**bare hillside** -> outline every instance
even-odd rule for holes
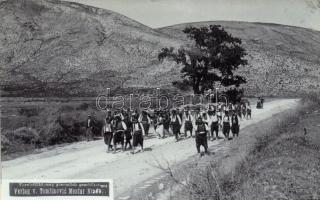
[[[140,85],[147,86],[143,79],[142,72],[148,73],[155,68],[160,68],[161,73],[165,73],[169,69],[165,69],[157,62],[157,52],[164,46],[178,46],[180,41],[169,37],[126,17],[110,11],[74,3],[57,1],[37,0],[9,0],[0,3],[0,14],[2,21],[0,25],[0,45],[1,85],[5,91],[13,93],[43,93],[57,95],[62,94],[81,95],[95,94],[107,87],[115,88],[125,86],[127,80],[133,80]]]
[[[179,67],[170,62],[159,63],[157,55],[161,48],[168,46],[178,47],[188,43],[181,30],[188,25],[196,25],[221,24],[235,36],[242,38],[248,53],[249,66],[243,68],[241,72],[247,77],[249,83],[245,86],[248,95],[296,95],[301,91],[318,89],[320,72],[320,32],[301,28],[270,24],[235,22],[205,22],[179,25],[157,29],[153,29],[119,14],[114,12],[80,4],[55,0],[8,0],[0,2],[0,16],[2,20],[0,24],[0,74],[2,95],[17,96],[63,96],[67,95],[78,96],[94,96],[110,87],[115,91],[120,88],[135,87],[160,87],[170,88],[173,80],[179,77]]]

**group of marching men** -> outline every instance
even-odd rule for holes
[[[239,129],[240,127],[239,120],[251,118],[251,108],[249,103],[233,104],[227,104],[219,103],[216,105],[209,105],[203,109],[199,107],[192,110],[188,107],[181,109],[163,110],[148,111],[144,109],[142,112],[125,110],[111,112],[110,110],[108,111],[104,121],[104,125],[102,129],[102,133],[108,152],[113,149],[115,153],[117,149],[117,145],[121,144],[121,149],[125,151],[128,146],[131,150],[131,153],[135,153],[138,146],[140,146],[142,152],[144,145],[144,137],[148,137],[151,124],[154,128],[154,131],[159,138],[165,138],[173,134],[177,142],[183,137],[182,132],[185,138],[193,137],[193,132],[195,136],[196,146],[198,153],[200,153],[200,146],[204,147],[206,154],[208,151],[208,140],[223,139],[229,140],[235,137],[239,136]],[[87,128],[90,128],[90,117],[88,115]],[[222,128],[223,137],[219,137],[219,130]],[[231,138],[230,131],[233,133]]]

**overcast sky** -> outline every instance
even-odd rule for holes
[[[256,22],[266,22],[283,24],[311,28],[318,30],[320,30],[320,0],[68,0],[115,11],[153,28],[188,22],[219,20],[230,20]]]

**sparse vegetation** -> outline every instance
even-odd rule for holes
[[[86,129],[85,128],[85,121],[89,113],[95,116],[95,125],[93,131],[95,136],[100,136],[100,131],[102,126],[103,112],[98,112],[95,108],[94,104],[88,103],[61,102],[58,104],[55,102],[48,103],[43,105],[39,101],[39,105],[27,105],[33,103],[27,100],[24,105],[19,104],[18,106],[7,106],[11,115],[1,118],[2,129],[1,138],[1,149],[2,159],[8,159],[25,154],[29,153],[36,149],[53,145],[81,141],[84,137]]]

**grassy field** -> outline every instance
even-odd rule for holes
[[[1,105],[1,150],[2,160],[5,160],[17,157],[29,153],[38,148],[59,144],[79,141],[84,138],[85,130],[85,121],[88,114],[92,114],[97,120],[97,128],[101,127],[101,119],[103,118],[104,112],[99,112],[95,106],[95,98],[82,98],[71,99],[53,98],[49,99],[39,98],[2,98]],[[99,130],[95,129],[95,135],[99,135]]]

